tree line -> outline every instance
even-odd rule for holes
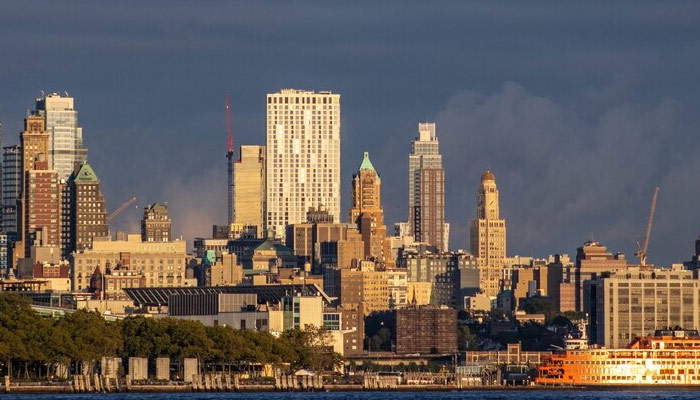
[[[322,328],[310,327],[289,330],[276,337],[268,333],[254,330],[237,330],[222,326],[204,326],[201,322],[168,318],[129,317],[115,322],[106,321],[99,313],[79,310],[59,318],[42,317],[31,309],[29,300],[17,294],[0,293],[0,375],[10,375],[15,379],[42,379],[59,375],[58,368],[67,367],[70,373],[86,373],[95,371],[102,357],[121,357],[125,365],[129,357],[146,357],[152,360],[158,357],[169,357],[172,361],[181,363],[184,358],[197,358],[204,369],[214,368],[231,371],[242,371],[259,364],[271,364],[292,370],[307,369],[315,371],[332,370],[342,363],[340,355],[332,351],[329,332]]]

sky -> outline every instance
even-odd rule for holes
[[[476,215],[476,196],[481,172],[490,167],[500,189],[501,213],[508,223],[508,254],[541,257],[557,253],[575,254],[575,249],[591,238],[633,258],[636,240],[642,240],[654,186],[661,188],[649,249],[649,262],[665,265],[690,259],[700,228],[700,1],[450,1],[438,2],[226,1],[0,1],[0,116],[3,146],[17,143],[25,115],[41,92],[69,92],[75,98],[90,163],[100,178],[110,211],[134,195],[140,200],[112,222],[112,228],[137,232],[143,205],[168,201],[175,237],[211,236],[211,225],[226,222],[226,142],[225,93],[231,93],[234,144],[265,144],[265,96],[284,87],[341,93],[341,215],[347,221],[352,175],[367,150],[382,179],[382,200],[387,226],[407,218],[408,155],[419,121],[435,121],[446,171],[446,218],[451,224],[451,248],[469,249],[468,223]]]

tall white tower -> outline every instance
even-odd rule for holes
[[[46,131],[49,135],[49,151],[48,156],[49,168],[58,171],[58,179],[68,179],[74,169],[75,163],[84,164],[87,160],[87,149],[83,147],[82,127],[78,126],[78,111],[74,109],[74,98],[55,93],[36,99],[36,111],[45,117]]]
[[[279,238],[284,238],[286,225],[305,222],[307,210],[311,207],[325,206],[336,222],[340,222],[340,95],[329,92],[318,92],[282,88],[281,92],[267,94],[267,203],[266,230]]]

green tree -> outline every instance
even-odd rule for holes
[[[478,345],[476,337],[473,333],[472,335],[470,328],[466,325],[460,325],[458,328],[458,347],[459,351],[478,350]]]
[[[8,375],[12,375],[12,367],[15,361],[22,363],[24,367],[25,377],[27,377],[27,364],[30,360],[31,350],[28,346],[32,335],[31,329],[39,318],[32,310],[27,299],[18,295],[7,293],[0,293],[0,342],[4,344],[0,348],[0,357],[6,361],[8,368]],[[19,378],[19,369],[16,374]]]
[[[308,325],[303,329],[296,328],[285,331],[282,336],[282,340],[287,342],[289,347],[294,351],[294,357],[290,361],[291,369],[296,370],[303,368],[315,371],[333,370],[342,364],[342,357],[333,351],[331,343],[331,333],[324,328]]]
[[[530,298],[523,299],[520,304],[520,309],[530,314],[544,314],[547,320],[549,320],[555,315],[556,311],[550,300],[545,298],[539,297],[528,297]]]
[[[106,322],[102,316],[98,313],[79,310],[66,316],[60,320],[59,324],[62,329],[67,332],[74,346],[71,358],[76,364],[76,371],[85,372],[90,372],[95,362],[105,356],[116,356],[123,344],[121,333],[118,326]]]

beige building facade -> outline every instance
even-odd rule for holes
[[[470,241],[471,253],[477,257],[480,274],[480,287],[483,293],[489,296],[495,296],[499,293],[501,280],[506,260],[506,220],[500,218],[499,209],[499,194],[494,175],[488,170],[482,174],[480,187],[477,196],[477,218],[472,220],[470,230]]]
[[[239,160],[234,163],[234,223],[246,226],[255,226],[258,233],[264,233],[266,192],[266,150],[265,146],[250,145],[244,145],[240,147],[240,153]]]
[[[123,271],[132,271],[144,277],[144,287],[172,287],[185,286],[185,273],[187,257],[186,242],[182,241],[160,242],[143,242],[139,234],[129,234],[126,240],[94,240],[92,247],[73,253],[72,258],[72,273],[71,280],[74,291],[84,291],[89,287],[91,277],[96,270],[103,271],[117,268]]]
[[[635,272],[625,272],[602,278],[592,282],[592,310],[595,314],[591,322],[591,341],[614,349],[626,346],[636,337],[652,336],[657,329],[669,329],[677,326],[689,330],[696,330],[700,328],[700,281],[697,276],[697,271],[667,270],[640,271],[637,267]]]
[[[389,274],[385,271],[379,271],[367,266],[367,262],[362,262],[366,266],[356,269],[342,269],[340,272],[340,303],[345,307],[361,306],[365,316],[375,311],[382,311],[390,309],[390,301]]]
[[[220,286],[239,285],[243,280],[243,275],[242,266],[237,263],[237,259],[235,254],[224,253],[216,257],[215,261],[209,266],[208,277],[207,275],[208,281],[206,283],[210,286]]]

